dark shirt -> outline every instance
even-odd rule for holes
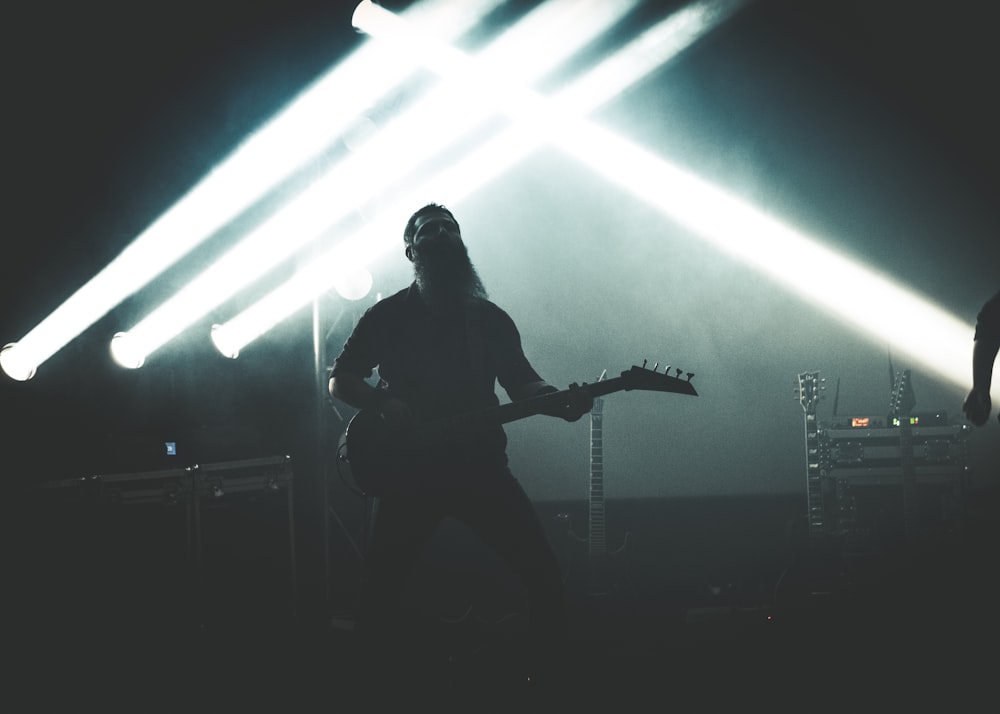
[[[995,344],[1000,343],[1000,291],[985,303],[977,316],[976,330],[974,340],[986,343]]]
[[[380,387],[407,403],[420,423],[434,422],[443,418],[472,414],[500,404],[495,391],[497,382],[507,391],[541,379],[524,355],[518,330],[507,313],[488,300],[475,300],[465,309],[446,319],[433,315],[421,299],[415,284],[373,305],[364,313],[330,370],[333,377],[346,371],[367,380],[377,368]],[[477,424],[470,419],[462,419],[460,425],[448,429],[448,437],[438,445],[433,463],[440,467],[506,463],[507,436],[499,423]]]

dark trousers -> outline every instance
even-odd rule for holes
[[[367,654],[383,668],[393,661],[402,668],[407,664],[397,660],[402,656],[414,656],[413,651],[400,641],[400,633],[406,632],[401,596],[414,565],[442,519],[451,517],[466,525],[490,548],[498,554],[524,586],[528,605],[528,639],[526,669],[543,669],[561,656],[568,636],[568,620],[566,594],[559,567],[539,517],[524,490],[505,466],[485,474],[477,474],[473,486],[434,490],[425,494],[381,498],[375,515],[356,621],[357,633]]]

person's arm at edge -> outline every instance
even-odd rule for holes
[[[975,341],[973,349],[973,385],[963,405],[963,409],[968,419],[978,426],[984,425],[988,420],[992,407],[990,395],[994,365],[1000,346],[1000,340],[979,339]]]

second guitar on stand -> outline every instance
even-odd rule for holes
[[[604,471],[603,432],[603,398],[595,397],[590,416],[590,458],[587,536],[581,536],[574,532],[567,513],[559,514],[558,518],[567,522],[567,536],[574,546],[565,577],[572,591],[583,591],[591,601],[605,600],[621,591],[627,583],[623,554],[631,533],[626,533],[620,545],[613,550],[608,550]]]

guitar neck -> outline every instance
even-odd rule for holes
[[[564,403],[571,390],[556,391],[528,399],[504,404],[498,408],[498,419],[502,424],[537,414],[545,412]],[[616,377],[592,384],[587,384],[577,387],[596,399],[604,395],[620,391],[625,389],[622,377]]]
[[[507,403],[478,412],[463,415],[435,423],[439,427],[453,424],[486,423],[504,424],[553,410],[560,405],[565,403],[570,391],[569,389],[543,394],[539,396]],[[595,398],[626,389],[620,376],[592,384],[585,384],[578,387]]]
[[[603,468],[603,399],[595,398],[594,405],[591,415],[591,451],[590,474],[589,509],[589,551],[592,557],[602,555],[606,550],[605,510]]]

